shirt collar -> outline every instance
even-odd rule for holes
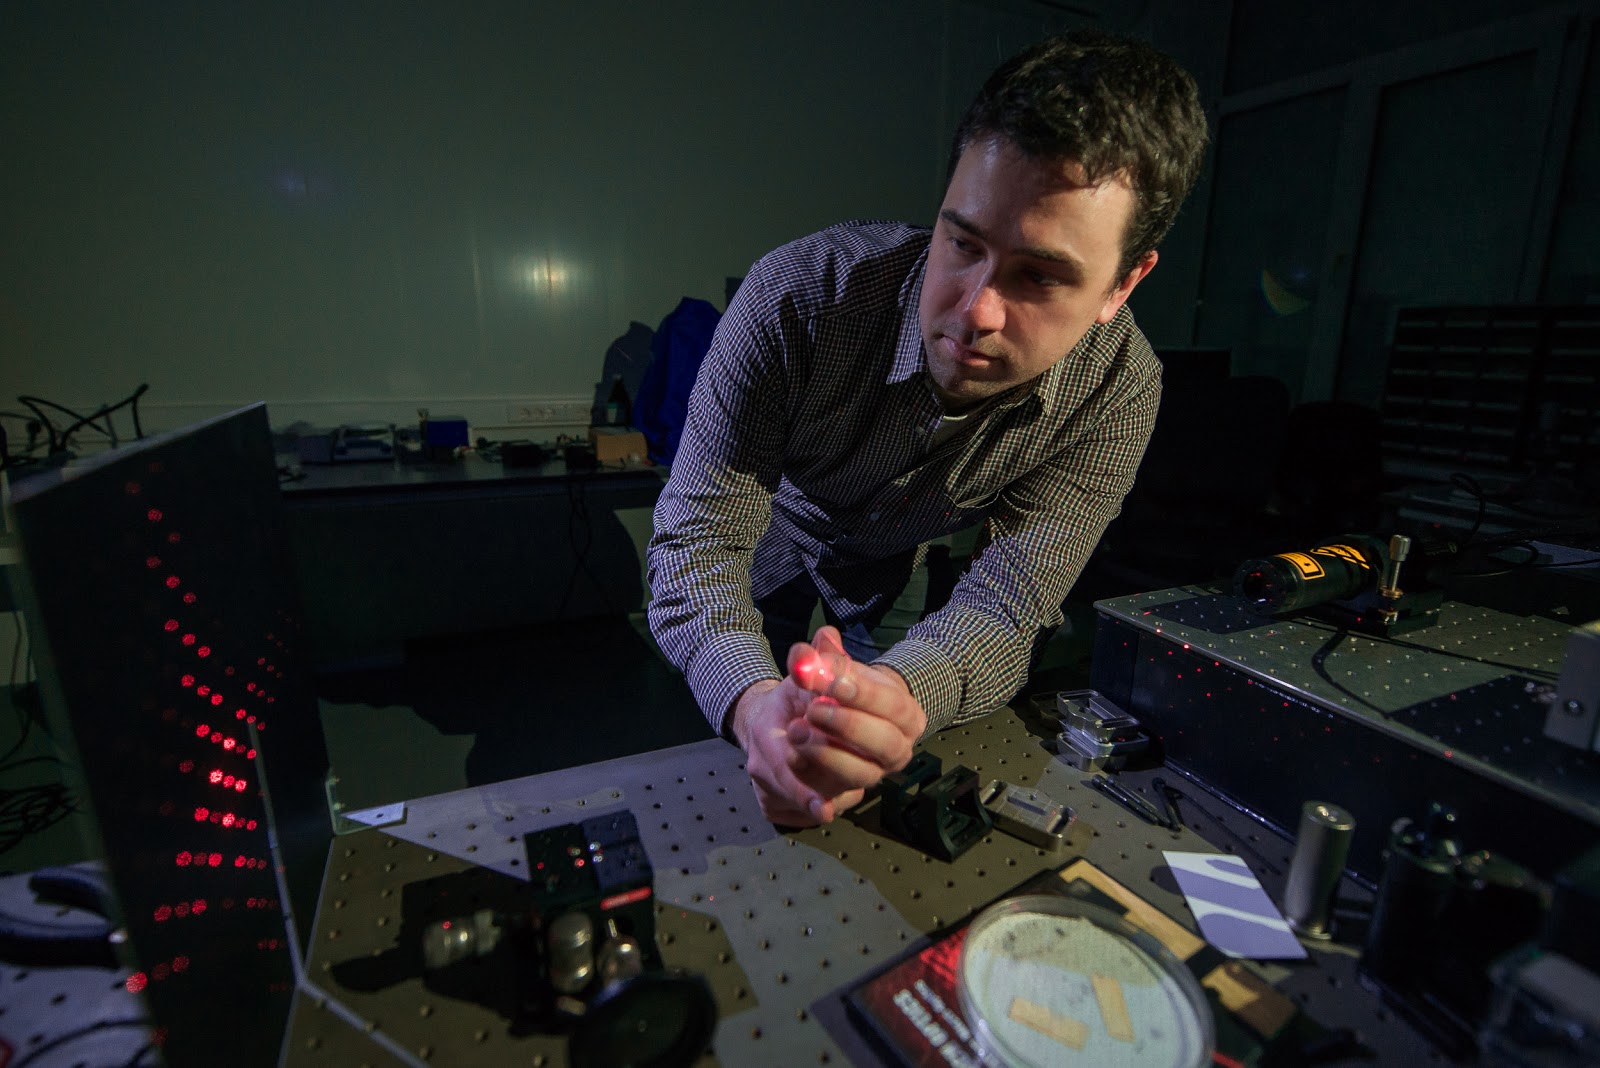
[[[1071,411],[1084,401],[1085,393],[1084,364],[1094,362],[1097,372],[1103,373],[1105,361],[1099,354],[1098,338],[1107,327],[1098,323],[1092,323],[1081,339],[1068,354],[1035,380],[1030,395],[1036,399],[1042,413],[1047,415],[1060,411]],[[1096,373],[1090,381],[1098,382],[1102,374]]]
[[[893,358],[885,382],[892,384],[906,381],[927,368],[920,326],[920,299],[928,257],[928,248],[926,244],[902,286],[899,294],[900,324]]]

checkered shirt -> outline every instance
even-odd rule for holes
[[[682,671],[714,730],[724,733],[726,714],[739,694],[758,680],[780,678],[753,602],[807,571],[837,619],[875,624],[897,597],[932,539],[987,521],[989,538],[944,607],[926,617],[875,661],[900,672],[928,716],[929,732],[990,712],[1010,699],[1024,683],[1033,643],[1041,628],[1059,626],[1065,594],[1131,485],[1155,418],[1160,389],[1160,365],[1125,307],[1107,324],[1093,326],[1072,352],[1043,375],[1000,395],[948,441],[933,443],[942,412],[926,367],[917,312],[931,231],[892,223],[841,224],[778,249],[754,264],[721,321],[692,391],[682,440],[654,513],[654,534],[647,549],[650,624],[664,655]]]

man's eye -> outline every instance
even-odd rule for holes
[[[1063,284],[1059,277],[1037,270],[1031,270],[1025,273],[1029,281],[1042,287],[1056,287]]]
[[[961,253],[969,255],[976,253],[976,246],[971,242],[963,238],[957,236],[953,236],[949,238],[951,246]]]

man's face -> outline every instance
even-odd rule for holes
[[[1126,182],[1116,178],[1091,187],[1074,180],[1082,171],[1073,164],[1052,164],[1030,159],[1005,138],[977,139],[963,151],[947,190],[932,239],[920,301],[920,324],[930,373],[945,409],[954,413],[1040,375],[1068,354],[1094,322],[1108,323],[1157,259],[1153,251],[1124,278],[1117,278],[1121,242],[1136,199]]]

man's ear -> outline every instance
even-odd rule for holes
[[[1128,273],[1111,292],[1096,317],[1096,322],[1102,324],[1108,323],[1122,307],[1135,287],[1154,267],[1158,259],[1158,253],[1153,249],[1137,264]]]

